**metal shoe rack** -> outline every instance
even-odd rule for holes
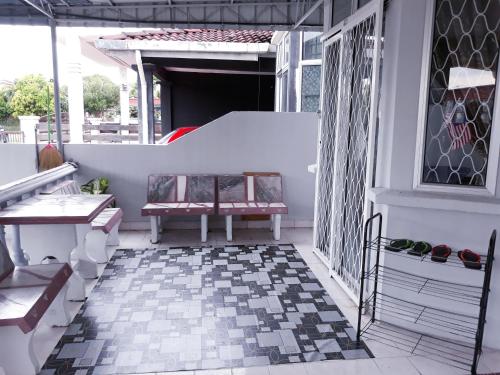
[[[422,256],[408,255],[405,250],[399,252],[390,251],[386,248],[392,240],[381,236],[382,214],[377,213],[366,221],[365,227],[357,331],[357,339],[366,338],[389,345],[416,355],[421,355],[476,374],[478,362],[482,347],[496,237],[495,229],[491,234],[487,255],[481,254],[481,270],[465,268],[454,250],[444,263],[431,261],[431,253]],[[439,279],[440,272],[435,278],[423,276],[418,272],[418,268],[412,273],[396,268],[380,264],[381,252],[386,257],[403,257],[410,261],[431,263],[437,267],[462,267],[464,272],[481,272],[482,286],[475,286]],[[462,313],[447,307],[457,303],[473,306],[474,313]],[[401,295],[430,297],[440,304],[423,304],[419,298],[406,298]],[[365,285],[369,280],[373,287],[371,294],[365,299]],[[362,327],[363,312],[369,316],[368,322]],[[370,266],[369,258],[375,256],[374,266]],[[388,318],[391,322],[383,322],[384,317]],[[390,292],[391,289],[397,291],[397,295]],[[467,280],[466,274],[461,280]]]

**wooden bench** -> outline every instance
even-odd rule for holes
[[[66,295],[68,288],[68,281],[73,271],[67,263],[55,263],[15,267],[3,242],[0,241],[0,365],[7,375],[33,375],[39,373],[40,365],[33,351],[33,336],[36,329],[40,324],[48,324],[54,326],[68,326],[71,321],[66,299]]]
[[[186,215],[201,215],[201,241],[206,243],[207,237],[208,215],[213,215],[215,212],[215,176],[205,175],[150,175],[148,181],[148,191],[147,204],[143,207],[141,212],[142,216],[151,216],[151,243],[159,243],[159,228],[160,226],[159,217],[163,216]]]
[[[87,234],[85,240],[87,253],[98,263],[105,263],[109,260],[109,256],[106,250],[106,246],[118,246],[120,242],[118,230],[123,216],[123,212],[121,208],[105,208],[92,222],[92,231]],[[47,188],[39,193],[41,194],[82,194],[79,188],[74,180],[67,180]]]
[[[226,233],[228,241],[232,241],[232,215],[264,214],[271,215],[271,230],[273,231],[275,240],[279,240],[280,236],[281,214],[288,214],[288,207],[283,203],[282,190],[282,180],[281,176],[255,176],[233,175],[218,176],[218,211],[219,215],[225,215],[226,219]]]

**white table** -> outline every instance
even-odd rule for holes
[[[77,260],[74,269],[74,277],[80,278],[79,283],[84,286],[82,278],[97,278],[97,262],[90,257],[85,250],[85,236],[91,229],[91,221],[115,199],[112,195],[90,195],[76,194],[72,195],[64,194],[62,195],[38,195],[19,202],[0,211],[0,225],[8,225],[19,226],[20,234],[19,243],[13,248],[13,259],[19,264],[27,263],[26,254],[30,264],[38,264],[47,256],[55,256],[59,261],[71,264],[71,255],[74,251]],[[82,299],[81,290],[77,293],[80,298],[70,298],[73,299]],[[74,297],[74,293],[68,292],[72,297]]]

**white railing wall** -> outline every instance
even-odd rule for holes
[[[267,171],[280,172],[283,176],[285,201],[289,206],[289,215],[283,218],[283,226],[302,227],[312,226],[314,197],[314,175],[307,172],[307,166],[314,163],[316,158],[317,115],[310,113],[237,112],[232,112],[204,126],[196,131],[169,145],[84,144],[65,144],[65,158],[79,162],[79,170],[76,178],[79,183],[84,183],[95,177],[106,177],[110,179],[111,190],[117,199],[117,203],[124,211],[123,228],[144,229],[150,228],[147,219],[140,216],[140,209],[146,201],[147,178],[149,174],[159,173],[188,174],[228,174],[249,171]],[[35,173],[35,145],[1,145],[0,147],[0,160],[8,160],[9,164],[0,174],[0,185]],[[184,218],[168,221],[173,226],[188,227],[198,223]],[[211,219],[210,225],[222,225],[222,220]]]

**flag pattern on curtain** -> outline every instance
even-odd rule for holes
[[[447,127],[448,134],[450,138],[451,144],[451,150],[455,150],[463,147],[467,144],[471,143],[472,139],[472,135],[466,119],[463,105],[459,105],[451,101],[447,101],[446,107],[443,126]]]

